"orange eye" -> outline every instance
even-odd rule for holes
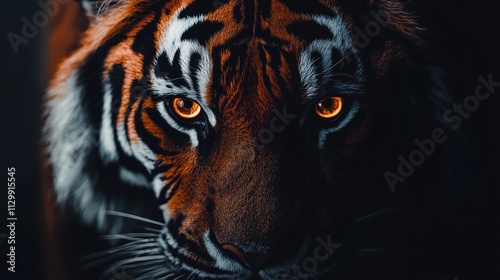
[[[336,117],[341,111],[342,109],[343,101],[341,97],[329,97],[321,100],[316,104],[315,110],[318,115],[322,118],[329,119]]]
[[[175,114],[184,119],[193,119],[199,116],[201,112],[201,106],[197,103],[190,99],[186,98],[175,98],[172,103],[172,106],[174,110]]]

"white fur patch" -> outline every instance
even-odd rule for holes
[[[216,267],[220,269],[227,270],[225,271],[238,272],[244,270],[244,267],[239,263],[233,259],[231,258],[226,257],[210,239],[210,233],[211,232],[207,231],[204,236],[204,242],[208,252],[211,257],[216,261],[215,266]]]
[[[137,142],[138,143],[132,143],[131,145],[134,157],[139,161],[140,161],[143,166],[151,173],[155,167],[156,161],[156,154],[139,138]]]
[[[162,174],[158,174],[153,180],[153,189],[155,194],[157,198],[159,198],[162,190],[165,186],[166,182],[165,181],[160,178],[162,178]]]
[[[339,15],[333,18],[324,16],[312,16],[311,19],[315,20],[317,23],[326,27],[332,32],[333,39],[319,39],[314,41],[301,52],[299,64],[299,71],[302,83],[306,89],[306,96],[311,99],[318,94],[320,90],[324,90],[324,82],[330,78],[340,75],[347,75],[344,73],[335,73],[332,71],[337,64],[342,64],[349,60],[354,60],[357,64],[357,70],[350,83],[336,84],[334,89],[328,89],[335,94],[335,90],[349,94],[352,93],[360,93],[364,79],[363,68],[360,60],[357,54],[356,48],[349,34],[348,28]],[[312,53],[319,53],[322,57],[322,66],[324,70],[323,77],[323,81],[320,81],[314,68],[314,61],[312,57]],[[344,58],[337,60],[332,57],[332,49],[337,49]]]
[[[165,53],[170,62],[172,63],[177,52],[179,52],[182,78],[187,82],[188,86],[181,86],[175,85],[170,79],[163,77],[157,77],[153,71],[151,71],[153,93],[162,96],[184,96],[198,102],[206,114],[209,122],[212,127],[216,125],[216,120],[215,115],[208,105],[207,98],[207,86],[209,82],[212,64],[210,56],[206,47],[193,40],[181,40],[182,34],[187,31],[190,27],[203,21],[205,19],[202,15],[180,19],[178,16],[182,9],[179,9],[166,26],[168,26],[167,30],[163,35],[156,59],[157,61],[159,55]],[[185,129],[174,121],[171,117],[167,117],[168,113],[164,109],[160,111],[162,115],[172,127],[186,134],[190,137],[193,147],[197,147],[199,143],[196,129]],[[194,83],[191,77],[190,60],[193,54],[197,54],[201,57],[199,67],[197,70],[197,77],[199,92],[196,91]]]
[[[97,177],[87,166],[91,150],[100,142],[94,138],[97,133],[91,129],[87,114],[82,111],[80,102],[81,88],[76,83],[76,75],[72,72],[64,84],[60,84],[50,89],[47,95],[46,110],[47,117],[44,129],[45,135],[48,145],[49,160],[53,168],[54,185],[59,203],[70,202],[81,215],[83,221],[90,224],[95,224],[102,230],[105,226],[105,213],[107,206],[105,198],[100,193],[93,190]]]
[[[112,98],[111,87],[109,83],[105,83],[104,88],[103,110],[101,127],[100,136],[100,153],[103,160],[105,163],[116,162],[118,159],[118,155],[117,155],[112,124],[112,114],[111,110],[112,104]]]
[[[150,183],[145,176],[139,173],[136,173],[129,170],[123,167],[121,167],[119,173],[120,171],[120,178],[125,182],[127,182],[131,184],[131,185],[145,187],[149,188],[150,187]]]

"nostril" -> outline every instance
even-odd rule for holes
[[[276,255],[274,252],[268,249],[259,248],[258,250],[253,250],[248,248],[248,246],[240,246],[233,244],[229,244],[227,243],[222,245],[222,248],[228,253],[245,264],[248,268],[253,269],[260,269],[264,268],[268,266],[273,262]]]

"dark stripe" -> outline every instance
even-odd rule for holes
[[[201,95],[200,91],[199,84],[198,75],[200,71],[200,69],[201,55],[197,53],[193,53],[190,58],[190,74],[193,85],[193,89],[195,92],[200,94],[200,98],[201,100]]]
[[[155,34],[158,28],[158,24],[161,17],[161,12],[157,12],[153,20],[146,24],[144,26],[134,37],[134,40],[132,44],[131,48],[134,52],[139,54],[143,54],[145,59],[144,60],[143,68],[147,68],[150,63],[156,52],[155,46],[156,42]]]
[[[269,55],[271,59],[269,62],[270,67],[275,71],[276,78],[278,86],[280,90],[280,92],[287,94],[293,94],[292,89],[287,81],[285,81],[284,77],[281,75],[280,70],[281,67],[287,67],[287,65],[282,65],[281,56],[284,55],[285,57],[285,53],[282,49],[274,47],[264,46],[264,47],[269,54]],[[293,60],[289,60],[291,61],[286,61],[291,64]]]
[[[178,239],[177,238],[179,234],[179,230],[182,226],[182,224],[186,217],[183,213],[176,213],[176,215],[175,219],[173,219],[169,220],[166,226],[167,229],[170,235],[176,239]]]
[[[358,70],[360,66],[355,56],[351,57],[353,59],[344,59],[342,60],[340,53],[338,50],[334,49],[335,54],[338,58],[338,61],[343,61],[340,63],[338,63],[336,67],[340,68],[334,72],[336,73],[347,74],[351,76],[355,76],[355,75]],[[352,82],[353,78],[345,75],[339,75],[334,78],[336,81],[341,82]]]
[[[254,19],[256,13],[255,0],[242,0],[243,7],[243,17],[242,21],[245,26],[251,30],[252,30],[254,25],[259,25],[257,21],[256,23]],[[259,21],[259,17],[257,15],[256,20]],[[236,6],[236,9],[240,8],[241,9],[242,7]]]
[[[336,74],[331,80],[336,83],[348,83],[353,82],[353,78],[351,78],[356,76],[356,72],[359,68],[358,62],[353,55],[350,59],[344,59],[340,53],[340,51],[332,47],[332,59],[336,65],[332,70],[333,73]],[[342,75],[346,73],[348,75]]]
[[[111,88],[111,93],[112,97],[111,104],[111,117],[114,140],[119,160],[121,164],[129,170],[143,174],[148,174],[146,168],[138,161],[134,158],[126,154],[125,153],[118,139],[117,122],[117,117],[122,97],[122,89],[124,81],[124,70],[123,65],[117,64],[112,67],[112,69],[109,74],[109,80]]]
[[[286,27],[287,31],[297,37],[301,40],[309,44],[316,40],[321,39],[327,40],[329,39],[333,39],[333,35],[329,29],[325,26],[318,23],[314,21],[298,21],[291,24]]]
[[[203,21],[205,22],[200,22],[192,26],[182,34],[181,40],[192,40],[196,41],[203,46],[207,44],[210,38],[212,38],[214,34],[218,32],[223,28],[223,24],[219,22],[209,21]]]
[[[270,76],[267,72],[267,65],[268,63],[266,55],[266,51],[262,45],[260,45],[258,51],[259,51],[259,55],[261,62],[261,67],[262,75],[267,92],[272,94],[273,92],[272,88],[272,84],[269,77]]]
[[[214,48],[213,52],[212,83],[212,103],[214,107],[219,107],[220,98],[226,94],[226,85],[222,85],[220,81],[223,81],[222,76],[225,75],[224,79],[228,82],[230,82],[235,79],[235,74],[240,74],[235,71],[239,64],[243,65],[245,61],[248,61],[248,45],[244,44],[236,44],[230,45],[233,43],[228,42],[228,44]],[[220,54],[226,51],[229,51],[229,57],[226,61],[224,65],[221,65],[221,58]]]
[[[189,87],[189,86],[188,82],[184,79],[180,62],[180,50],[177,50],[173,58],[172,62],[171,64],[169,60],[163,60],[167,62],[166,66],[170,75],[167,77],[170,78],[172,83],[177,87]]]
[[[141,84],[143,91],[151,87],[150,80],[149,80],[151,68],[150,68],[153,61],[156,56],[157,51],[156,46],[156,38],[155,33],[157,32],[160,19],[161,19],[162,13],[161,11],[157,11],[155,16],[153,20],[144,26],[136,35],[133,42],[132,46],[132,50],[143,55],[143,62],[142,66],[143,80]]]
[[[161,115],[156,108],[146,108],[144,109],[151,119],[156,125],[164,133],[166,137],[168,136],[169,142],[172,142],[173,146],[178,147],[183,147],[189,144],[190,140],[189,136],[171,127]]]
[[[212,54],[212,77],[211,95],[212,99],[210,104],[216,108],[219,108],[219,103],[220,97],[224,96],[225,91],[221,85],[222,68],[221,61],[221,54],[224,48],[218,47],[214,47]]]
[[[157,174],[164,173],[168,171],[175,166],[172,164],[158,164],[153,170],[151,173],[156,175]],[[167,179],[163,176],[160,176],[161,181],[162,180],[166,180]]]
[[[167,251],[171,256],[172,257],[180,262],[188,265],[194,268],[199,269],[203,272],[209,273],[222,276],[223,275],[229,276],[232,274],[230,273],[225,271],[214,267],[208,267],[206,266],[200,267],[200,262],[192,259],[183,254],[179,253],[177,248],[172,247],[171,245],[166,242],[165,241]]]
[[[165,205],[167,202],[166,198],[166,194],[169,188],[166,186],[165,186],[161,189],[158,199],[157,197],[158,201],[158,205]]]
[[[199,16],[200,15],[205,15],[216,10],[217,9],[223,4],[227,3],[229,1],[225,0],[226,1],[220,0],[214,0],[212,1],[195,1],[180,12],[178,18],[183,19],[183,18]]]
[[[160,144],[161,139],[159,139],[152,135],[142,124],[142,121],[136,120],[136,128],[138,135],[140,135],[141,140],[152,150],[154,154],[158,155],[169,156],[175,156],[179,154],[179,152],[177,151],[161,149]],[[140,112],[141,115],[144,112]],[[140,118],[139,116],[136,118]]]
[[[294,93],[297,97],[301,96],[301,88],[302,88],[298,62],[295,56],[295,54],[291,53],[283,53],[286,62],[288,67],[290,67],[290,72],[291,74],[290,81],[283,81],[283,83],[287,85],[289,88],[290,93]]]
[[[128,120],[130,116],[133,106],[134,103],[142,96],[145,89],[144,85],[142,84],[140,80],[133,80],[131,85],[131,89],[129,95],[129,100],[127,106],[127,108],[124,114],[124,126],[125,134],[127,137],[127,142],[128,140],[129,132]],[[117,114],[119,113],[117,110]],[[140,108],[137,109],[140,110]]]
[[[271,16],[271,2],[273,1],[259,1],[258,3],[258,7],[260,14],[259,14],[262,18],[263,19],[269,19]]]
[[[181,233],[180,235],[179,233],[177,240],[180,246],[184,247],[190,253],[198,258],[215,261],[217,260],[208,254],[207,251],[203,245],[201,245],[201,246],[192,240],[189,239],[186,235]],[[210,271],[215,274],[216,273],[225,273],[223,272],[225,271],[214,268],[214,270]]]
[[[172,63],[169,60],[166,53],[162,53],[158,58],[158,62],[155,66],[155,75],[160,78],[162,77],[172,82],[175,87],[182,87],[189,88],[188,82],[184,79],[183,74],[181,69],[180,58],[180,50],[177,50],[174,56]]]
[[[143,107],[144,107],[144,103],[148,95],[143,95],[141,102],[139,106],[139,110],[137,110],[134,119],[135,123],[136,131],[140,138],[153,152],[153,153],[157,155],[174,156],[180,153],[176,151],[165,150],[161,148],[160,143],[160,139],[152,135],[151,132],[146,129],[142,120],[142,115],[145,114]]]
[[[165,242],[167,251],[171,256],[172,257],[180,262],[188,265],[194,268],[199,269],[203,272],[209,273],[222,276],[223,275],[229,276],[232,274],[230,273],[225,271],[214,267],[208,267],[206,266],[200,267],[200,262],[192,259],[185,255],[178,252],[178,249],[173,247],[167,242]],[[209,256],[209,259],[214,259]]]
[[[92,7],[92,12],[95,14],[99,13],[98,12],[100,6],[101,8],[102,0],[80,0],[77,2],[87,2],[87,4],[91,4],[88,6]],[[109,10],[115,8],[113,7],[122,1],[116,0],[112,0],[114,1],[108,1],[106,4],[107,9],[105,10]]]
[[[97,49],[84,63],[82,67],[79,70],[77,78],[77,85],[82,85],[84,86],[82,94],[80,96],[80,102],[85,112],[88,116],[87,118],[95,129],[100,128],[103,105],[103,78],[102,74],[104,70],[103,62],[108,53],[112,45],[119,44],[124,38],[123,33],[122,35],[111,39],[102,47]]]
[[[317,51],[313,51],[312,53],[311,51],[311,56],[310,58],[312,62],[312,66],[316,75],[315,75],[316,80],[320,83],[324,82],[324,78],[325,70],[323,66],[323,55]]]
[[[79,97],[84,113],[94,129],[95,133],[92,137],[98,140],[98,134],[100,131],[102,121],[103,99],[104,94],[103,89],[103,82],[104,62],[109,54],[110,49],[128,38],[127,34],[135,27],[136,23],[141,20],[154,9],[145,9],[142,11],[138,11],[130,17],[130,23],[122,27],[117,34],[111,37],[92,53],[88,57],[78,70],[77,79],[77,85],[83,86],[83,92]],[[117,147],[117,152],[121,162],[129,169],[135,171],[139,170],[144,171],[146,170],[134,160],[125,156],[117,138],[116,125],[117,106],[119,106],[122,95],[122,90],[124,75],[124,70],[121,65],[117,67],[113,66],[109,77],[112,88],[112,111],[111,116],[114,133],[114,140]],[[95,156],[96,160],[101,157]],[[153,6],[161,4],[153,4]]]
[[[292,12],[301,14],[318,15],[324,15],[332,17],[338,16],[328,7],[315,0],[311,0],[307,1],[307,5],[303,2],[295,0],[281,0],[281,2],[287,6]]]
[[[178,175],[173,178],[174,179],[165,178],[165,180],[167,183],[161,190],[158,199],[159,205],[162,205],[167,204],[172,197],[175,193],[171,194],[168,198],[166,195],[169,190],[172,189],[173,193],[175,191],[177,191],[177,189],[174,190],[173,188],[178,187],[178,183],[180,180],[180,175]]]
[[[113,132],[113,136],[115,144],[116,149],[119,159],[126,158],[127,156],[124,152],[123,147],[122,147],[118,138],[117,121],[117,117],[120,106],[122,95],[122,91],[124,80],[124,70],[123,65],[117,64],[112,67],[112,69],[109,73],[109,79],[111,90],[111,120]]]
[[[242,6],[240,5],[242,2],[242,0],[238,0],[239,3],[238,4],[234,6],[233,11],[233,17],[235,21],[239,23],[240,22],[243,20],[243,15]]]
[[[272,35],[270,30],[268,29],[261,29],[261,26],[258,26],[257,29],[255,36],[261,39],[261,41],[264,41],[266,46],[267,45],[281,47],[290,43],[280,38],[276,37]]]
[[[164,203],[163,203],[160,205],[166,204],[170,201],[177,192],[180,186],[182,179],[178,176],[173,179],[171,184],[170,187],[170,193],[165,199]]]

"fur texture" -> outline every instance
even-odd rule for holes
[[[427,47],[422,38],[424,30],[399,1],[246,1],[161,1],[125,0],[120,1],[83,1],[93,18],[79,49],[63,63],[48,92],[46,130],[50,162],[54,168],[54,184],[60,204],[69,206],[82,221],[109,233],[124,233],[135,228],[132,217],[144,222],[161,212],[165,220],[151,223],[161,227],[143,235],[130,235],[128,243],[115,250],[120,255],[104,274],[110,277],[118,268],[126,268],[137,279],[337,279],[364,279],[361,267],[371,267],[375,276],[403,279],[422,279],[412,272],[418,253],[408,253],[408,259],[399,257],[398,249],[414,252],[418,242],[405,243],[414,233],[406,221],[413,206],[392,193],[382,174],[392,168],[398,155],[406,152],[413,140],[443,125],[440,114],[450,99],[440,82],[439,71],[429,60]],[[434,158],[405,183],[405,189],[426,182],[426,191],[441,182],[440,161]],[[318,102],[331,96],[342,97],[343,106],[340,115],[326,121],[314,113]],[[181,119],[172,108],[174,98],[183,98],[200,106],[203,114],[192,120]],[[336,246],[319,248],[331,257],[318,261],[318,246],[328,241]],[[249,258],[243,258],[228,249],[234,247]]]

